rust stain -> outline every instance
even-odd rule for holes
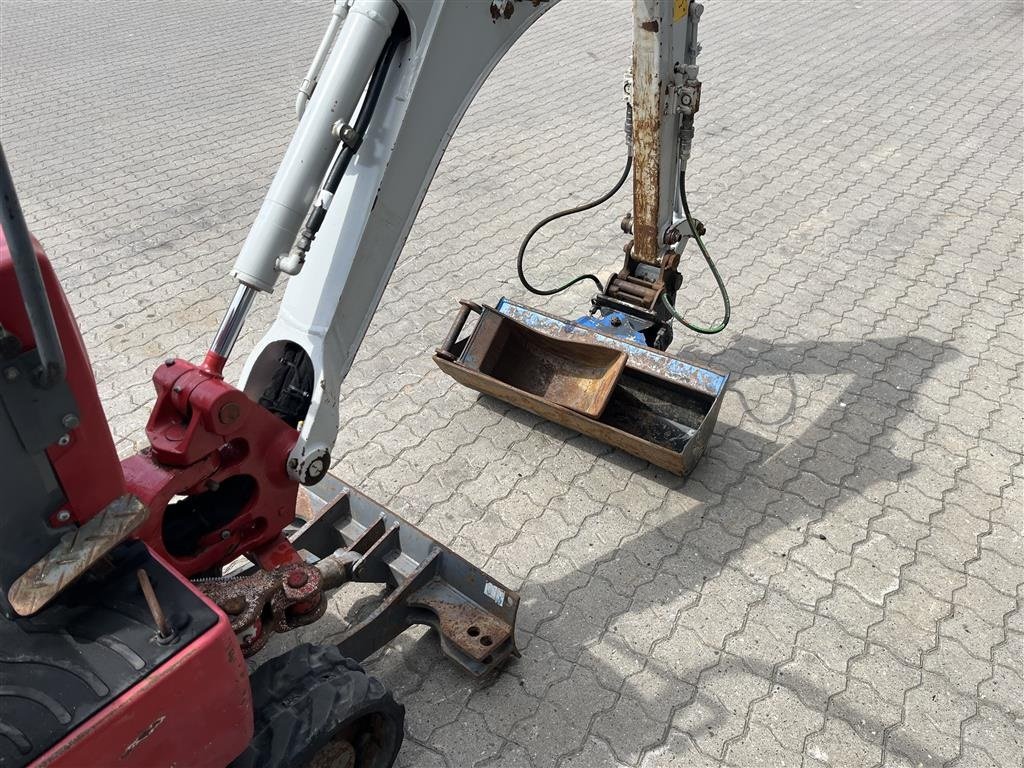
[[[658,241],[661,138],[661,81],[659,75],[660,47],[657,35],[648,33],[658,31],[659,25],[657,18],[638,23],[634,30],[632,65],[633,81],[632,90],[634,163],[633,176],[634,209],[633,226],[634,241],[633,258],[642,263],[659,265],[662,250]]]
[[[633,185],[635,217],[633,222],[634,238],[634,259],[649,264],[657,264],[659,260],[657,225],[659,210],[660,173],[658,163],[660,148],[659,136],[660,128],[660,116],[653,116],[634,108],[634,127],[635,159]]]
[[[511,626],[497,619],[474,605],[452,603],[437,599],[426,599],[421,602],[438,616],[442,634],[470,656],[478,661],[483,661],[511,637]]]
[[[166,719],[166,715],[162,715],[151,723],[126,747],[121,756],[122,759],[127,756],[160,727]]]
[[[625,352],[578,340],[553,338],[530,328],[487,307],[483,312],[472,337],[461,357],[464,364],[515,388],[594,418],[599,417],[606,407],[627,361]]]
[[[296,504],[295,515],[304,524],[309,522],[317,516],[313,508],[313,504],[309,491],[304,487],[300,487],[296,499]]]

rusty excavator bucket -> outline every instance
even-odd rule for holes
[[[637,343],[503,299],[494,308],[464,301],[447,337],[433,357],[439,368],[462,384],[637,456],[681,476],[688,474],[703,455],[717,418],[728,376]],[[461,339],[463,330],[471,312],[480,315],[470,334]]]

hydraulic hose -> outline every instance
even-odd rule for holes
[[[697,230],[689,209],[686,192],[685,181],[685,170],[680,172],[679,189],[684,215],[693,237],[701,252],[716,282],[723,301],[724,309],[723,320],[719,323],[709,327],[700,326],[689,322],[678,313],[669,300],[667,294],[663,293],[661,297],[663,305],[677,321],[690,330],[703,334],[716,334],[725,329],[729,322],[731,315],[731,305],[729,296],[723,280],[715,264]]]
[[[347,0],[335,0],[331,18],[327,28],[315,53],[306,75],[300,85],[295,104],[296,117],[300,120],[311,97],[329,52],[346,17],[349,9]]]
[[[350,144],[345,144],[328,172],[323,187],[332,193],[336,190],[355,152],[365,135],[379,100],[390,65],[399,45],[404,40],[404,34],[392,32],[373,71],[367,90],[366,98],[360,108],[353,127],[356,138],[354,147]]]
[[[325,218],[328,206],[364,137],[380,97],[392,60],[399,45],[406,37],[395,30],[389,37],[372,73],[365,96],[351,131],[333,160],[326,174],[317,198],[310,210],[296,244],[295,249],[302,259],[309,249]]]
[[[533,226],[521,242],[517,257],[517,271],[520,282],[527,290],[536,295],[545,296],[553,295],[566,290],[575,284],[588,280],[592,281],[600,291],[604,291],[604,286],[598,277],[592,274],[583,274],[554,289],[539,289],[530,284],[525,275],[523,263],[526,250],[532,238],[541,228],[558,219],[592,209],[606,202],[621,189],[630,174],[632,167],[632,155],[630,152],[621,176],[612,188],[598,199],[582,205],[557,212],[543,219]]]

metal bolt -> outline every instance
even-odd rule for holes
[[[72,413],[68,413],[62,419],[62,425],[69,430],[77,428],[80,424],[80,420],[78,416]]]
[[[222,609],[229,615],[236,616],[242,613],[242,611],[247,607],[247,602],[244,597],[237,596],[226,600],[221,605]]]
[[[348,124],[343,120],[337,120],[332,127],[332,135],[335,140],[344,144],[354,151],[360,146],[362,140],[361,136],[354,127]],[[301,241],[303,236],[300,236],[300,246],[304,251],[308,249],[310,241],[303,243]]]
[[[229,402],[220,407],[218,414],[218,418],[221,423],[225,425],[230,425],[237,421],[241,415],[241,408],[239,404],[235,402]]]
[[[171,640],[174,634],[156,595],[148,574],[144,569],[138,569],[137,576],[142,593],[156,625],[158,640],[165,641]]]
[[[303,470],[300,471],[300,482],[306,485],[311,485],[320,481],[326,473],[328,468],[327,457],[321,453],[309,459],[308,463]]]
[[[680,232],[674,227],[666,231],[664,239],[665,244],[672,245],[679,243],[682,238]]]
[[[71,514],[68,510],[60,510],[56,515],[57,522],[62,523],[69,523],[72,517]]]
[[[622,319],[617,316],[613,316],[610,321],[611,325],[615,327],[619,327],[622,323]]]
[[[308,583],[308,577],[305,572],[298,570],[294,570],[288,573],[286,580],[288,586],[294,588],[300,588]]]
[[[228,530],[223,530],[220,534],[220,538],[223,540],[228,540],[231,536],[231,532]]]
[[[57,442],[59,446],[66,446],[71,443],[71,439],[68,434],[64,434],[59,438]]]
[[[5,379],[9,381],[13,381],[17,379],[20,374],[17,368],[13,366],[8,366],[4,371],[4,375]]]

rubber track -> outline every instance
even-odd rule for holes
[[[396,723],[397,737],[387,758],[375,764],[372,768],[386,768],[392,765],[401,745],[404,719],[404,707],[397,703],[377,678],[367,675],[358,663],[342,655],[336,647],[303,644],[262,665],[251,676],[254,716],[254,736],[247,750],[231,764],[231,768],[297,768],[304,765],[326,743],[341,724],[371,712],[380,712]]]

